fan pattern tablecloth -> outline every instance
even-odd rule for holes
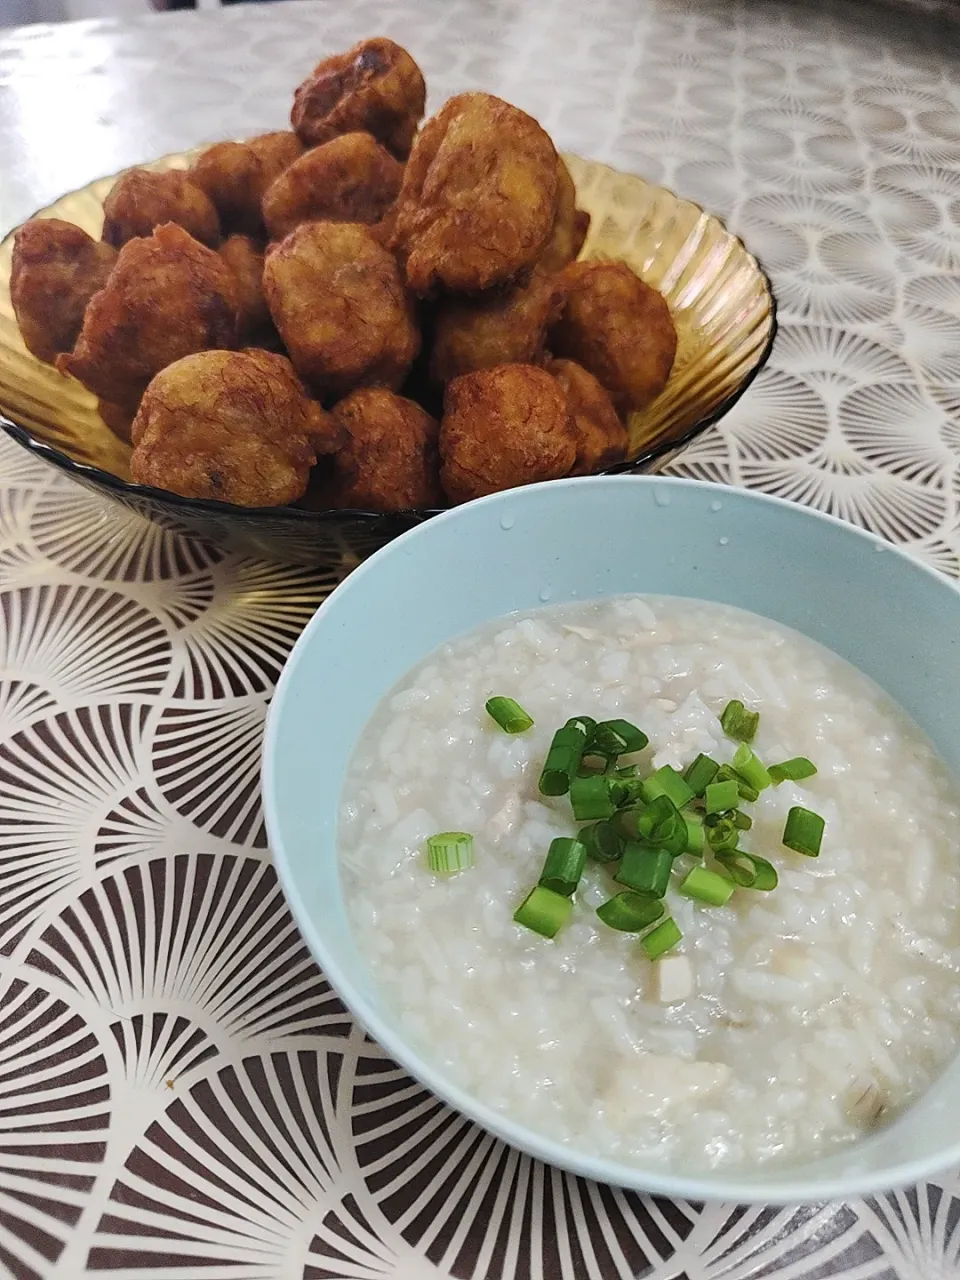
[[[862,1202],[777,1210],[667,1203],[569,1178],[509,1150],[424,1093],[362,1036],[312,963],[286,910],[265,842],[258,798],[258,757],[264,713],[286,652],[332,583],[309,573],[221,554],[114,510],[4,441],[0,460],[0,1275],[29,1280],[97,1274],[154,1280],[426,1280],[433,1277],[604,1280],[632,1276],[671,1280],[946,1280],[960,1275],[960,1180],[956,1175]],[[843,516],[891,538],[952,577],[960,573],[960,43],[938,4],[915,9],[728,0],[358,0],[349,6],[331,1],[10,32],[0,42],[0,219],[5,229],[68,188],[141,159],[203,141],[281,125],[293,85],[319,56],[379,31],[407,42],[426,70],[434,106],[456,89],[488,87],[539,115],[563,147],[646,174],[721,213],[768,267],[780,302],[780,332],[771,363],[734,412],[671,465],[672,472],[760,488]]]

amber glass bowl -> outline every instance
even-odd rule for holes
[[[757,262],[715,216],[642,178],[567,154],[580,205],[591,214],[591,227],[581,258],[621,259],[667,298],[678,333],[677,357],[669,382],[654,404],[629,419],[629,458],[610,471],[655,471],[686,442],[725,413],[749,384],[769,355],[775,330],[775,306],[770,284]],[[95,399],[80,384],[32,357],[23,346],[12,310],[9,288],[13,232],[0,243],[0,425],[20,444],[89,487],[166,526],[183,529],[226,547],[274,559],[331,567],[361,559],[408,528],[437,513],[433,510],[414,510],[396,514],[280,508],[244,508],[221,502],[186,498],[130,481],[129,447],[116,438],[98,416]],[[116,177],[106,177],[68,194],[37,214],[73,222],[98,238],[102,225],[104,200]],[[188,167],[197,152],[170,154],[145,167],[160,170]]]

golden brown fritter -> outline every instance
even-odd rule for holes
[[[310,400],[288,359],[257,349],[239,352],[207,351],[182,358],[160,372],[146,390],[133,426],[134,451],[130,462],[133,480],[195,498],[216,499],[248,507],[286,505],[304,494],[318,452],[330,452],[340,440],[339,429],[317,403]]]
[[[558,157],[558,177],[556,210],[549,238],[538,260],[538,267],[545,272],[559,271],[577,258],[585,240],[590,221],[590,215],[576,208],[576,190],[568,168],[562,158]]]
[[[627,430],[618,415],[608,394],[593,375],[575,362],[557,358],[546,365],[547,371],[558,380],[566,393],[577,437],[577,451],[576,460],[570,475],[586,475],[621,461],[626,457],[629,441]]]
[[[303,221],[322,220],[374,224],[380,220],[396,199],[403,177],[403,166],[368,133],[352,132],[340,136],[309,151],[287,168],[268,189],[263,200],[263,216],[270,238],[279,241]]]
[[[471,293],[510,281],[535,262],[547,243],[554,220],[558,185],[557,153],[548,135],[532,117],[489,93],[468,93],[451,98],[436,116],[427,122],[418,137],[406,168],[400,195],[394,246],[404,261],[409,286],[423,296],[438,287]]]
[[[536,271],[526,283],[501,290],[493,290],[475,297],[458,297],[441,300],[434,313],[434,328],[429,367],[431,379],[437,383],[446,383],[465,373],[509,363],[541,363],[547,327],[557,319],[561,310],[563,294],[558,278]]]
[[[313,222],[302,224],[284,240],[268,248],[263,285],[271,314],[299,375],[319,394],[338,398],[358,386],[399,387],[419,350],[420,337],[395,259],[373,239],[366,227],[351,223]]]
[[[102,236],[104,241],[119,248],[135,237],[149,237],[156,227],[170,222],[181,226],[200,242],[214,248],[220,241],[220,224],[216,209],[206,193],[193,183],[187,173],[177,170],[159,173],[141,169],[132,169],[118,178],[104,201],[104,222]]]
[[[358,130],[370,133],[401,160],[408,155],[425,107],[426,87],[420,68],[407,51],[387,38],[380,37],[362,41],[346,52],[324,59],[295,91],[290,123],[306,147],[316,146],[342,134]]]
[[[448,496],[455,504],[515,486],[559,478],[568,474],[576,459],[577,439],[565,392],[558,381],[543,369],[531,365],[511,364],[462,376],[447,386],[440,431],[441,481]]]
[[[84,312],[91,297],[104,286],[117,260],[117,252],[110,246],[96,241],[78,227],[60,219],[37,219],[28,220],[17,232],[14,239],[10,285],[13,309],[25,346],[36,358],[52,364],[58,355],[72,350],[82,327]]]
[[[345,442],[334,457],[334,478],[327,491],[330,504],[338,507],[379,511],[394,511],[443,505],[444,500],[439,478],[438,423],[417,403],[382,388],[363,388],[353,392],[333,408],[332,415],[345,432]]]
[[[625,263],[588,261],[569,265],[561,274],[566,290],[566,301],[560,321],[550,329],[549,344],[554,354],[574,360],[594,375],[609,393],[620,414],[643,409],[654,400],[667,383],[676,353],[677,337],[668,306],[660,294],[642,282]]]
[[[101,400],[96,404],[99,415],[108,428],[120,439],[127,443],[131,443],[131,436],[132,424],[140,403],[136,401],[129,404],[119,404]]]
[[[259,238],[264,232],[261,204],[265,192],[287,167],[302,155],[303,147],[296,135],[288,130],[262,135],[244,142],[226,141],[211,146],[197,159],[189,172],[190,179],[206,193],[218,211],[224,233],[238,232]]]
[[[212,348],[233,348],[237,341],[238,289],[232,273],[218,254],[198,243],[180,226],[169,224],[159,227],[151,237],[132,240],[122,248],[106,286],[91,299],[85,314],[83,327],[72,354],[58,356],[57,369],[73,375],[100,398],[118,404],[134,403],[157,372],[185,355]]]
[[[273,327],[263,290],[264,252],[255,240],[247,236],[236,234],[228,237],[219,248],[219,254],[234,275],[238,291],[238,325],[240,342],[250,342],[271,334]]]

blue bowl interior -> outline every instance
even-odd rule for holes
[[[911,1180],[960,1158],[960,1064],[956,1060],[930,1092],[893,1125],[854,1146],[815,1162],[709,1175],[665,1175],[584,1157],[495,1116],[431,1070],[404,1042],[390,1008],[384,1006],[354,942],[344,910],[336,859],[336,813],[347,762],[369,717],[382,697],[407,671],[443,641],[499,616],[540,605],[634,591],[695,597],[736,605],[796,628],[852,662],[889,692],[927,732],[946,761],[960,772],[960,593],[947,582],[866,533],[778,500],[697,482],[644,477],[609,477],[564,481],[503,493],[445,514],[396,540],[357,570],[324,604],[303,634],[280,681],[269,721],[264,764],[264,793],[269,831],[281,878],[304,937],[331,981],[371,1034],[431,1088],[508,1140],[545,1159],[602,1180],[673,1195],[763,1200],[819,1199]]]

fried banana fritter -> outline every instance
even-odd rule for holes
[[[232,273],[237,285],[239,342],[248,342],[271,335],[273,327],[263,288],[264,252],[253,238],[239,234],[228,236],[220,247],[219,254]]]
[[[423,128],[413,148],[398,201],[398,214],[393,246],[404,261],[408,283],[417,294],[426,295],[439,286],[454,291],[475,292],[510,281],[539,257],[550,236],[557,204],[558,156],[550,138],[532,117],[500,99],[484,93],[468,93],[451,98]]]
[[[548,341],[554,354],[576,361],[594,375],[610,395],[621,415],[645,408],[662,391],[670,375],[676,351],[677,335],[667,304],[658,292],[642,282],[625,263],[590,261],[571,264],[560,274],[567,294],[561,319],[550,330]]]
[[[352,223],[312,222],[302,224],[284,240],[268,248],[263,285],[271,314],[298,373],[317,393],[337,398],[359,386],[384,386],[395,391],[401,384],[420,348],[420,337],[395,259],[375,241],[366,227]]]
[[[475,297],[460,297],[441,300],[434,313],[434,326],[429,368],[431,379],[436,383],[446,383],[463,374],[509,363],[540,363],[547,329],[560,315],[563,294],[558,278],[536,271],[526,283],[502,290],[493,290]]]
[[[36,358],[52,364],[58,355],[72,350],[80,333],[86,308],[92,296],[104,286],[117,260],[117,251],[110,246],[94,240],[82,229],[61,219],[37,219],[28,220],[17,232],[14,239],[10,285],[13,309],[25,346]]]
[[[564,388],[547,371],[531,365],[510,364],[465,375],[451,382],[446,391],[440,431],[441,485],[455,504],[512,487],[558,478],[568,474],[577,456],[577,437]]]
[[[207,194],[191,181],[189,175],[182,171],[153,172],[145,169],[132,169],[118,178],[104,201],[103,240],[118,248],[134,238],[150,236],[157,226],[172,222],[184,228],[196,241],[215,248],[220,239],[220,225],[217,211]]]
[[[216,208],[225,234],[237,232],[259,238],[264,232],[261,204],[266,191],[285,169],[303,154],[303,145],[291,130],[266,134],[243,142],[227,141],[213,145],[201,154],[188,172],[190,179],[206,193]]]
[[[382,388],[363,388],[353,392],[333,407],[332,416],[344,432],[344,442],[334,457],[334,478],[326,493],[330,503],[338,507],[382,511],[441,506],[444,500],[439,477],[438,437],[439,425],[419,404]]]
[[[402,182],[403,166],[368,133],[352,132],[340,136],[307,152],[286,169],[267,190],[263,200],[263,215],[270,238],[279,241],[303,221],[322,220],[376,224],[394,203]]]
[[[101,399],[97,405],[99,415],[108,428],[120,439],[127,443],[131,442],[132,424],[139,406],[139,402],[135,401],[128,404],[108,402]]]
[[[114,404],[135,403],[155,374],[183,356],[212,348],[231,348],[237,344],[238,293],[234,276],[218,254],[198,243],[180,226],[169,224],[157,228],[152,236],[133,240],[121,249],[114,269],[103,288],[92,298],[86,310],[82,329],[72,354],[59,355],[56,368],[77,378],[100,398]]]
[[[576,190],[568,168],[562,158],[558,157],[558,177],[556,210],[549,238],[538,260],[538,267],[546,273],[559,271],[577,258],[583,246],[590,223],[590,215],[576,208]]]
[[[577,438],[576,460],[569,475],[586,475],[621,461],[626,457],[629,441],[627,430],[618,415],[608,394],[594,376],[581,366],[570,360],[557,359],[546,364],[547,371],[556,378],[566,392]]]
[[[399,159],[407,158],[425,107],[426,87],[422,73],[409,53],[391,40],[381,37],[359,42],[349,50],[321,61],[295,92],[290,122],[304,145],[310,147],[324,143],[342,134],[358,130],[370,133]]]
[[[133,426],[134,449],[130,469],[136,482],[167,489],[187,497],[215,499],[250,507],[284,505],[302,497],[318,453],[330,452],[340,441],[340,432],[327,413],[308,395],[287,358],[260,350],[210,351],[190,355],[168,366],[153,379],[144,395]]]

